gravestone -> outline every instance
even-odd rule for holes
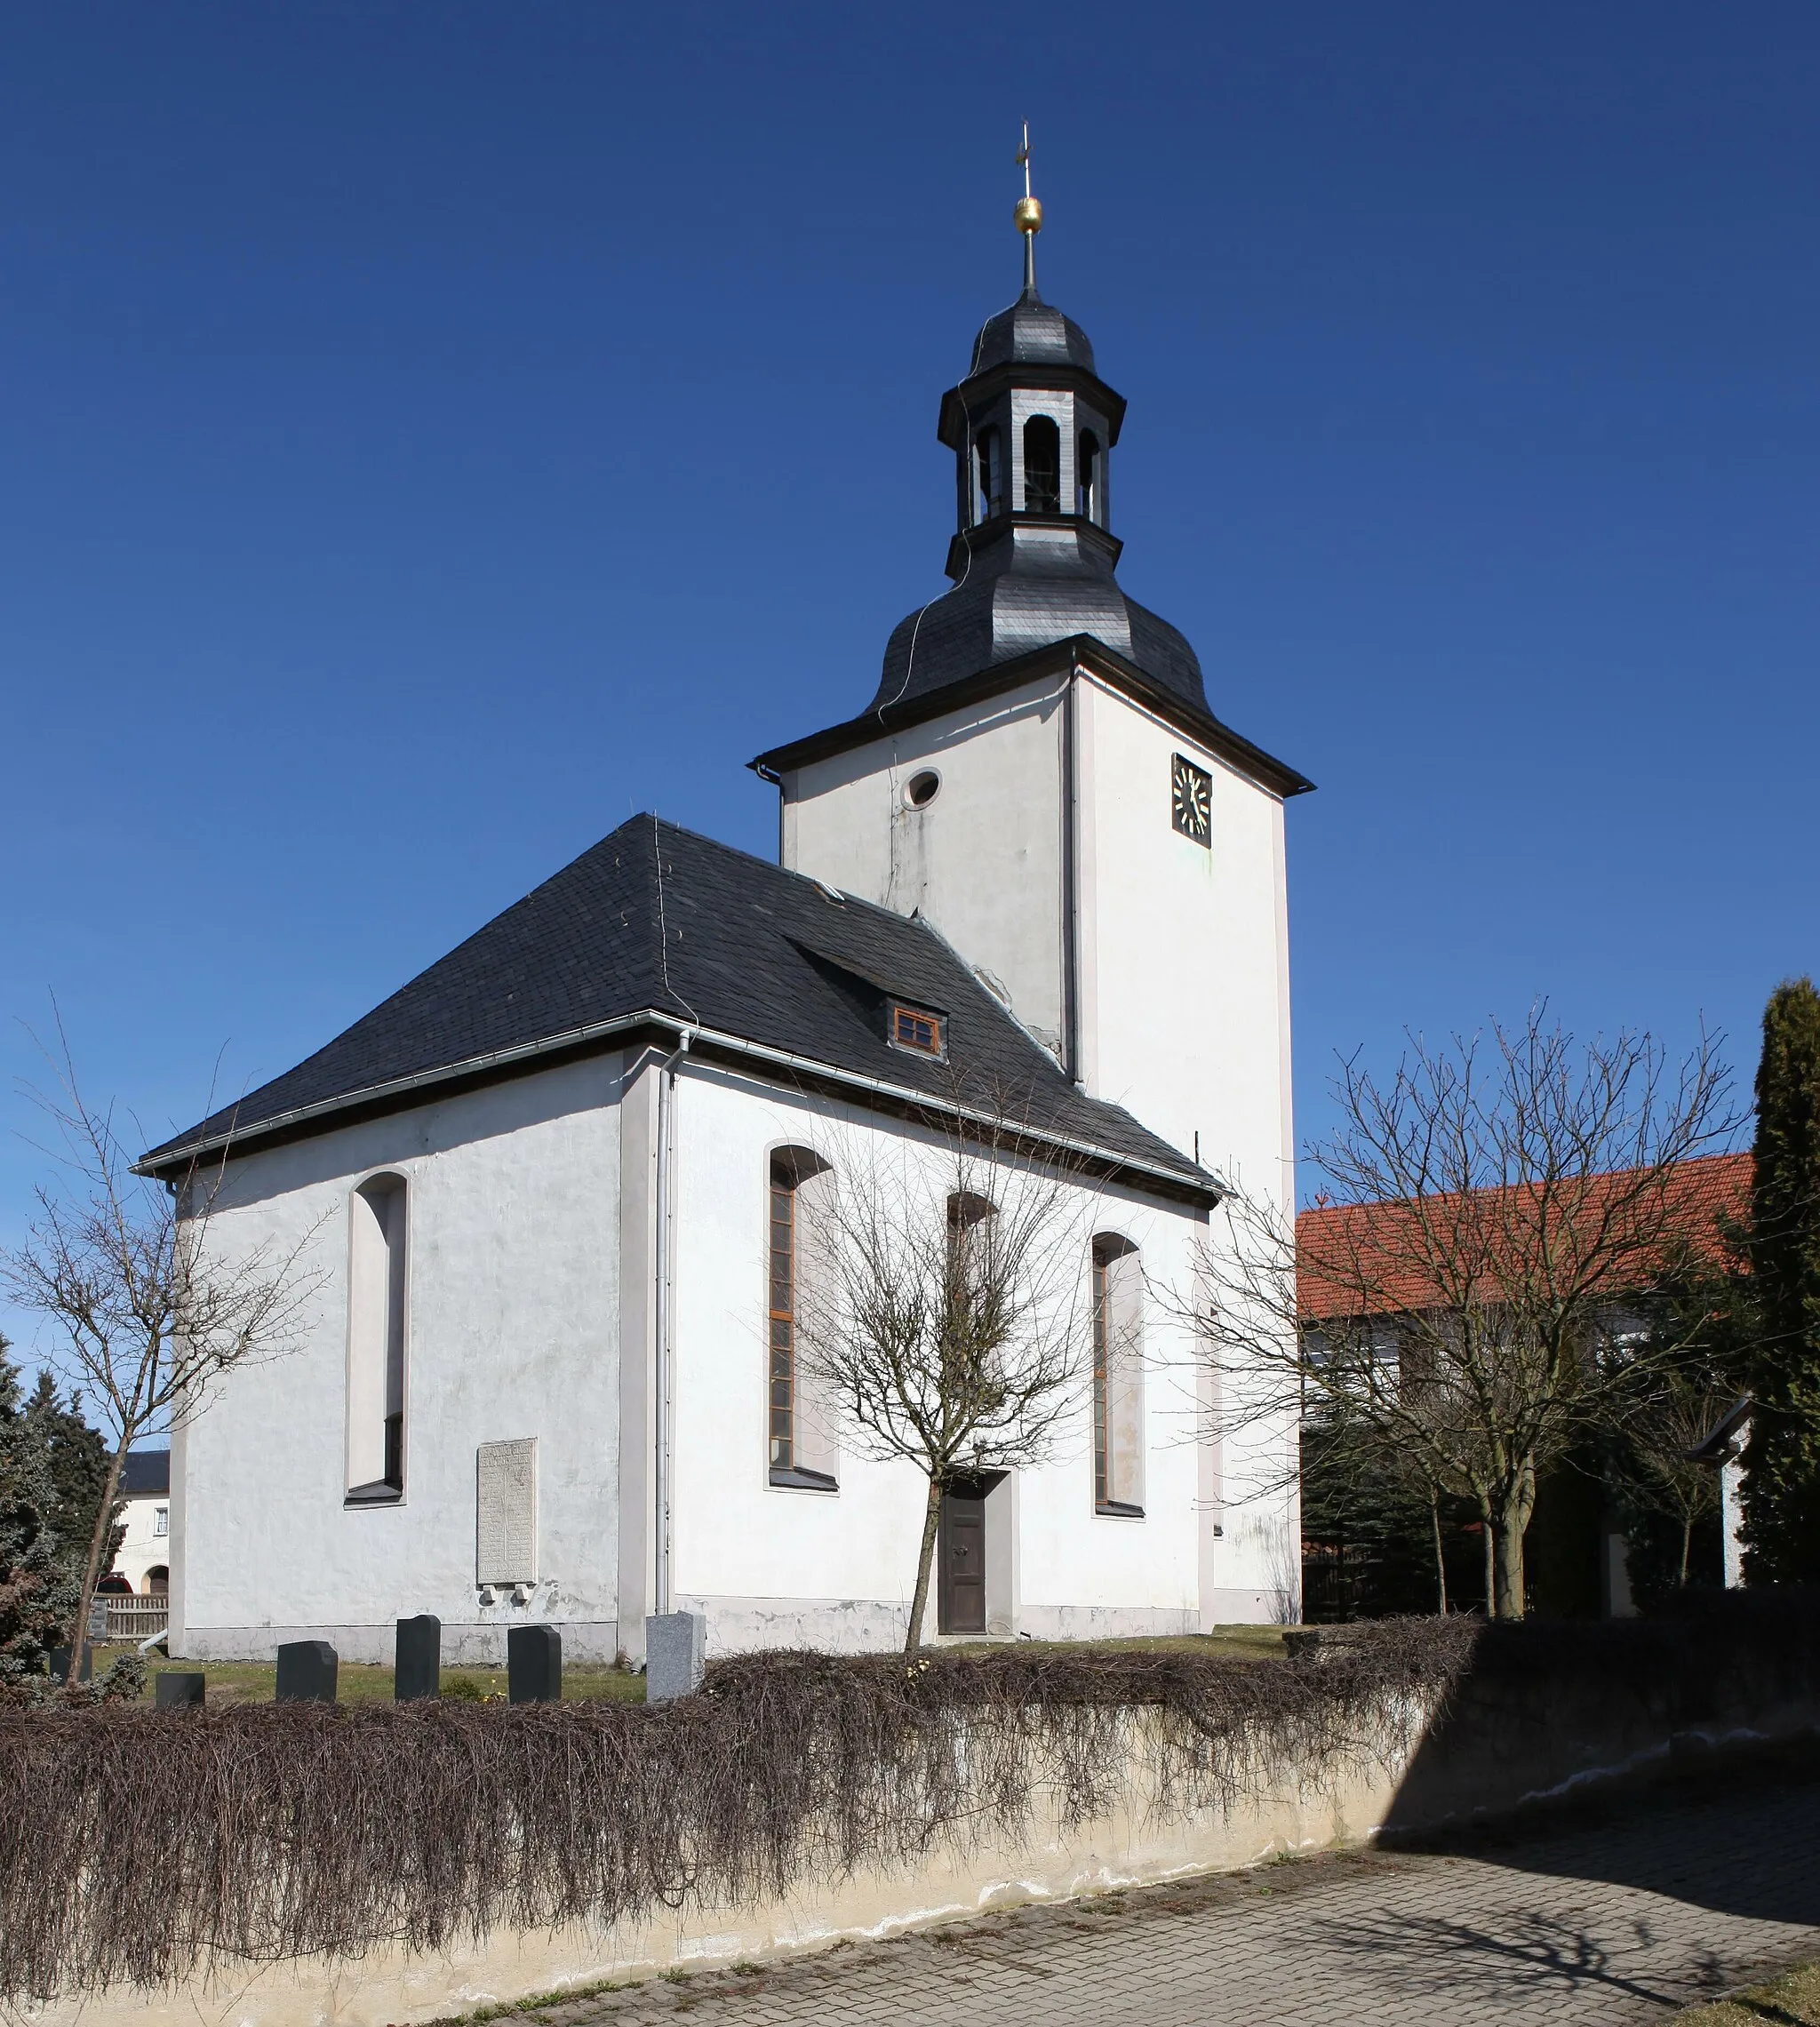
[[[522,1625],[510,1628],[507,1638],[508,1699],[511,1704],[562,1699],[562,1644],[559,1631],[548,1625]]]
[[[440,1696],[440,1619],[434,1615],[426,1614],[396,1621],[395,1658],[395,1701],[433,1699]]]
[[[275,1701],[316,1701],[334,1703],[337,1692],[338,1653],[328,1641],[308,1640],[281,1644],[276,1650]]]
[[[158,1710],[204,1705],[205,1674],[200,1672],[166,1670],[159,1672],[155,1676],[155,1704]]]
[[[50,1656],[50,1672],[58,1680],[67,1682],[69,1677],[71,1648],[67,1645],[52,1648]],[[83,1646],[76,1679],[79,1683],[91,1680],[92,1671],[92,1650],[86,1643]]]
[[[705,1665],[706,1619],[702,1614],[684,1611],[651,1616],[646,1619],[646,1703],[663,1702],[695,1694],[701,1686]]]

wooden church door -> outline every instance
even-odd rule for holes
[[[942,1500],[938,1550],[938,1620],[939,1631],[945,1633],[983,1632],[986,1630],[985,1497],[981,1495],[951,1490]]]

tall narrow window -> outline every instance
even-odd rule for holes
[[[786,1148],[771,1155],[769,1174],[767,1256],[767,1353],[769,1467],[771,1484],[810,1490],[834,1490],[838,1488],[837,1421],[832,1405],[804,1365],[804,1332],[811,1319],[824,1204],[833,1179],[827,1164],[807,1149]]]
[[[1127,1240],[1103,1234],[1092,1242],[1094,1504],[1099,1512],[1140,1518],[1143,1512],[1142,1273],[1140,1254]]]
[[[1082,430],[1078,437],[1076,473],[1077,514],[1095,522],[1101,520],[1099,447],[1096,435],[1091,430]]]
[[[978,434],[974,445],[974,518],[977,523],[990,519],[1004,511],[1000,434],[996,427],[988,427]]]
[[[1058,427],[1050,416],[1032,416],[1025,424],[1023,437],[1024,451],[1025,507],[1026,512],[1053,515],[1060,512],[1060,443]]]
[[[993,1322],[998,1293],[995,1232],[996,1206],[984,1194],[966,1191],[951,1193],[947,1201],[947,1287],[944,1325],[949,1342],[944,1348],[944,1360],[959,1364],[964,1389],[977,1384],[998,1368],[999,1351]],[[966,1370],[976,1363],[978,1372]]]
[[[348,1500],[357,1503],[395,1501],[403,1490],[407,1246],[407,1189],[403,1177],[385,1176],[371,1179],[353,1193],[350,1209],[347,1488]]]

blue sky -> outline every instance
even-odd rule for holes
[[[1724,1027],[1747,1080],[1766,992],[1816,961],[1816,705],[1820,12],[1809,4],[1387,4],[1255,7],[106,6],[11,12],[0,69],[0,635],[6,832],[0,913],[0,1243],[17,1237],[41,1162],[18,1077],[56,989],[87,1081],[163,1134],[206,1102],[283,1069],[639,807],[768,853],[775,809],[745,761],[865,701],[892,623],[941,586],[953,483],[933,423],[979,322],[1016,291],[1015,125],[1033,122],[1045,293],[1084,323],[1130,409],[1115,483],[1126,587],[1187,631],[1219,714],[1320,782],[1289,821],[1299,1128],[1320,1133],[1335,1049],[1393,1061],[1406,1025],[1434,1034],[1521,1012],[1540,993],[1577,1029]]]

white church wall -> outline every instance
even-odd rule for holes
[[[1010,994],[1019,1020],[1053,1043],[1063,1023],[1061,687],[1051,678],[940,717],[800,770],[784,786],[783,863],[903,914],[920,911],[970,962],[988,966]],[[924,768],[940,773],[941,791],[922,810],[906,806],[905,786]]]
[[[885,1645],[894,1637],[892,1616],[910,1594],[898,1545],[921,1520],[922,1483],[910,1466],[863,1465],[843,1444],[837,1494],[772,1487],[768,1480],[767,1219],[770,1153],[780,1145],[805,1145],[845,1165],[870,1129],[846,1109],[819,1105],[696,1062],[679,1078],[674,1115],[676,1188],[671,1349],[675,1458],[675,1589],[678,1605],[707,1614],[711,1649],[796,1644],[852,1648]]]
[[[1287,956],[1280,945],[1282,802],[1123,696],[1084,678],[1080,689],[1083,916],[1083,1067],[1093,1095],[1124,1106],[1169,1143],[1214,1165],[1244,1163],[1249,1186],[1281,1190],[1292,1151],[1287,1118]],[[1211,778],[1211,849],[1176,832],[1170,821],[1170,768],[1176,753],[1207,770]]]
[[[237,1371],[175,1443],[173,1653],[208,1657],[267,1656],[285,1638],[328,1637],[347,1658],[389,1659],[395,1618],[427,1610],[442,1617],[449,1657],[498,1658],[507,1624],[531,1617],[561,1624],[570,1654],[613,1653],[616,1640],[619,1057],[614,1055],[526,1076],[242,1158],[231,1164],[211,1238],[224,1252],[307,1242],[307,1256],[324,1274],[299,1345],[288,1356]],[[410,1225],[403,1496],[395,1504],[346,1505],[349,1194],[379,1170],[405,1177]],[[479,1444],[527,1435],[539,1439],[538,1586],[524,1604],[481,1605],[475,1580],[475,1468]]]
[[[1282,801],[1126,697],[1083,677],[1080,691],[1082,1071],[1092,1094],[1126,1107],[1145,1125],[1238,1187],[1293,1209],[1293,1154]],[[1202,1579],[1205,1615],[1213,1623],[1291,1617],[1298,1608],[1300,1560],[1296,1424],[1292,1415],[1258,1417],[1227,1401],[1212,1504],[1221,1531],[1206,1547]],[[1171,761],[1178,753],[1211,776],[1211,849],[1174,830],[1170,818]],[[1208,1241],[1223,1243],[1224,1223],[1216,1214]]]
[[[938,1140],[841,1106],[781,1092],[695,1063],[681,1077],[675,1116],[679,1153],[675,1297],[675,1592],[678,1604],[707,1616],[711,1651],[791,1643],[843,1648],[886,1646],[901,1639],[914,1578],[925,1484],[912,1464],[867,1459],[851,1432],[843,1435],[837,1494],[771,1487],[766,1442],[766,1189],[770,1152],[781,1145],[806,1145],[842,1166],[905,1158],[938,1174],[947,1152]],[[1185,1336],[1154,1301],[1147,1322],[1145,1514],[1137,1520],[1094,1512],[1090,1385],[1086,1365],[1051,1460],[1025,1472],[988,1510],[988,1610],[994,1631],[1050,1636],[1189,1631],[1201,1622],[1198,1543],[1201,1528],[1193,1370]],[[1085,1331],[1088,1271],[1094,1233],[1119,1230],[1143,1248],[1146,1271],[1170,1291],[1189,1286],[1192,1249],[1205,1228],[1191,1213],[1124,1192],[1082,1187],[1070,1193],[1081,1257],[1078,1325]]]
[[[1123,694],[1083,674],[1076,678],[1080,1068],[1090,1093],[1125,1106],[1153,1131],[1241,1187],[1293,1205],[1293,1155],[1284,810],[1280,798]],[[786,863],[906,913],[918,906],[967,959],[986,965],[1010,990],[1019,1017],[1051,1034],[1062,1025],[1063,775],[1061,689],[1052,682],[1027,686],[804,769],[786,784],[783,831]],[[1199,1465],[1199,1617],[1206,1624],[1281,1619],[1299,1608],[1299,1512],[1294,1418],[1246,1417]],[[1211,849],[1176,833],[1170,820],[1170,764],[1178,752],[1211,777]],[[920,816],[905,810],[903,786],[923,765],[942,770],[942,793]],[[1019,1580],[1042,1564],[1046,1522],[1037,1521]],[[1019,1541],[1034,1526],[1028,1500],[1019,1489]]]

